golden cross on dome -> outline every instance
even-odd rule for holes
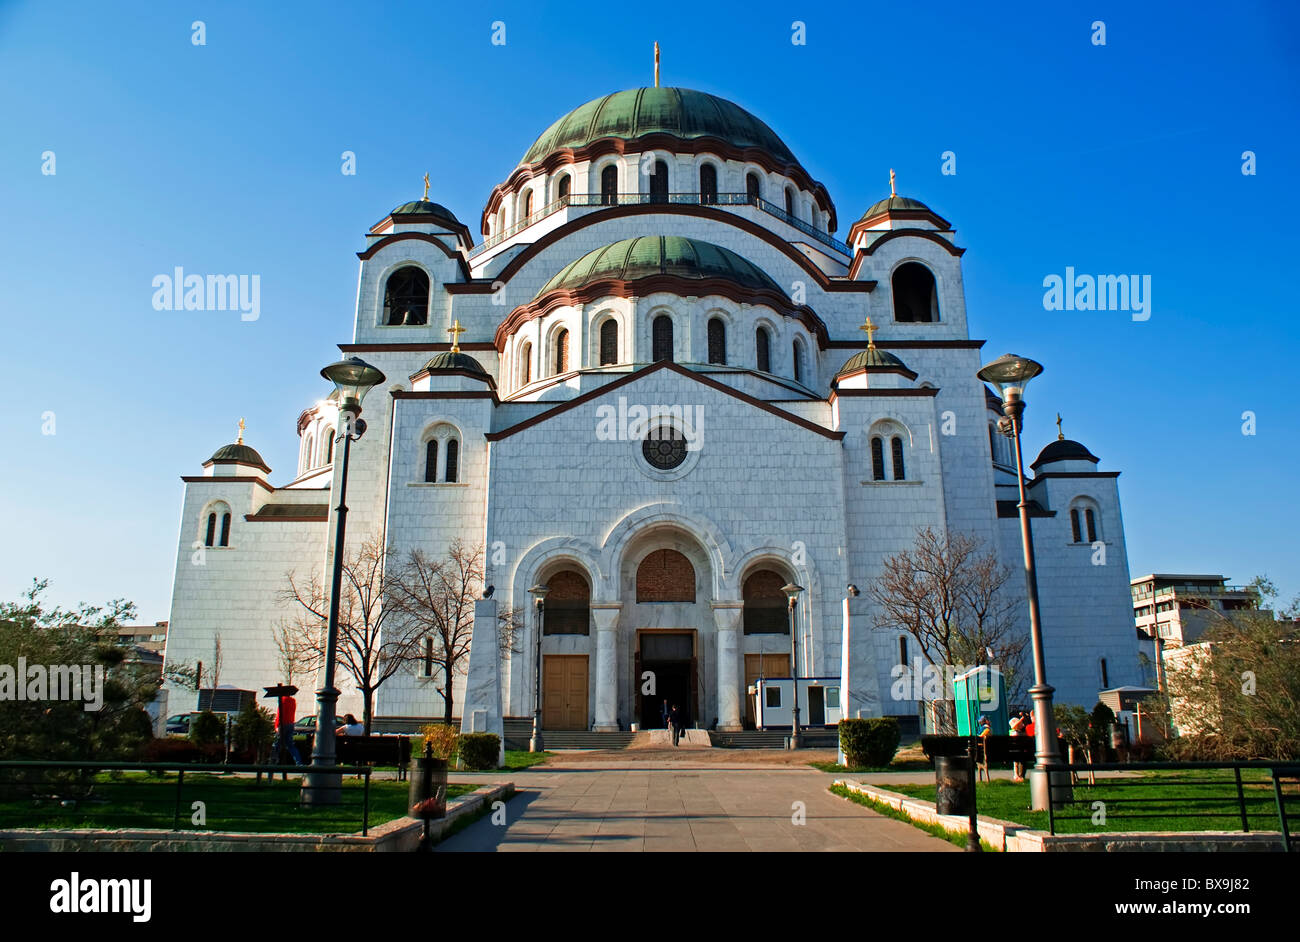
[[[243,444],[243,435],[245,428],[245,423],[244,418],[241,417],[238,424],[239,431],[237,440],[237,444]]]
[[[430,184],[430,180],[427,172],[423,175],[424,191],[422,199],[426,202],[428,199],[428,195]]]
[[[654,58],[655,68],[654,72],[655,80],[655,88],[659,87],[659,72],[660,54],[659,45],[656,40],[654,44]]]
[[[868,349],[875,349],[874,338],[874,334],[878,329],[869,316],[860,328],[868,334]]]
[[[1062,429],[1061,430],[1062,420],[1061,416],[1058,412],[1056,418],[1056,423],[1058,427],[1058,440],[1064,440]]]
[[[895,172],[891,167],[890,176],[891,198],[897,197],[895,184],[896,176]]]
[[[460,326],[458,320],[455,320],[452,328],[448,328],[447,332],[453,335],[453,340],[451,350],[452,353],[460,353],[459,342],[459,334],[466,332],[466,329]]]

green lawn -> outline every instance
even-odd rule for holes
[[[832,761],[815,761],[807,764],[827,773],[871,773],[927,770],[933,768],[928,760],[904,759],[896,759],[887,766],[849,766],[839,765]]]
[[[913,820],[908,815],[885,804],[877,802],[866,796],[840,785],[832,785],[829,790],[834,794],[864,806],[871,808],[884,816],[894,818],[949,842],[963,849],[967,847],[968,837],[965,833],[950,832],[938,824],[929,824]],[[999,851],[982,838],[980,842],[982,850],[990,852]]]
[[[363,780],[353,777],[343,779],[343,802],[338,806],[304,809],[300,804],[300,779],[277,780],[272,784],[242,776],[197,773],[186,775],[180,795],[181,818],[176,823],[177,781],[176,774],[127,773],[115,776],[107,773],[97,776],[91,794],[66,808],[57,798],[0,801],[0,828],[164,828],[168,829],[242,831],[261,833],[350,833],[362,830]],[[409,782],[371,781],[369,823],[371,828],[406,814]],[[479,786],[469,784],[448,786],[449,800],[473,791]],[[203,802],[206,821],[195,823],[193,802]]]
[[[1096,786],[1079,785],[1074,788],[1074,803],[1056,813],[1056,834],[1129,831],[1241,830],[1234,777],[1229,770],[1166,771],[1162,769],[1120,779],[1098,779]],[[1029,811],[1029,784],[998,780],[977,784],[977,807],[979,814],[1047,831],[1048,813]],[[1245,770],[1242,774],[1250,830],[1276,831],[1279,826],[1271,779],[1265,770]],[[887,789],[933,802],[937,788],[933,785],[888,784]],[[1105,821],[1094,824],[1092,819],[1096,811],[1093,802],[1104,802]],[[1209,816],[1179,817],[1190,812]]]

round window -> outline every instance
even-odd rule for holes
[[[645,460],[653,467],[660,470],[672,470],[681,465],[687,456],[687,443],[680,430],[669,426],[660,426],[651,430],[643,442],[642,450]]]

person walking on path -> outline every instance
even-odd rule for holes
[[[286,752],[292,758],[295,765],[303,765],[302,760],[294,740],[296,713],[296,700],[290,695],[286,695],[279,698],[276,720],[276,728],[278,732],[277,755],[277,760],[282,760]]]
[[[669,721],[672,729],[672,742],[674,747],[678,746],[683,723],[683,718],[680,710],[675,704],[671,709]]]

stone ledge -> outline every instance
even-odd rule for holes
[[[159,829],[118,830],[84,829],[53,830],[47,829],[14,829],[0,831],[0,851],[66,852],[413,852],[417,847],[423,828],[422,821],[409,817],[401,817],[372,828],[365,837],[359,833],[318,835],[207,831],[175,831]],[[450,801],[446,817],[431,824],[430,833],[436,841],[460,818],[477,812],[482,805],[512,796],[515,790],[512,782],[480,786],[475,792]]]
[[[1280,832],[1167,831],[1143,832],[1100,832],[1093,834],[1054,835],[1015,823],[979,815],[977,819],[977,830],[981,838],[996,849],[1009,852],[1034,852],[1215,851],[1219,852],[1278,851],[1283,850]],[[938,814],[934,803],[859,782],[837,779],[834,783],[894,809],[921,823],[936,824],[950,832],[965,835],[969,830],[969,817]]]

